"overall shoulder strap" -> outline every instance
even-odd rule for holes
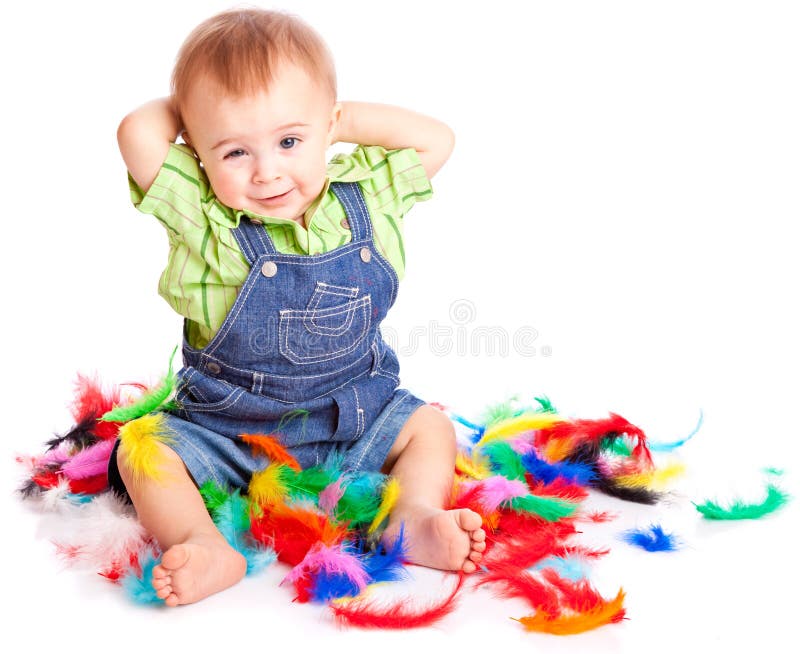
[[[329,189],[334,193],[343,206],[352,232],[352,242],[368,240],[372,241],[372,233],[370,217],[361,187],[357,182],[332,182]]]

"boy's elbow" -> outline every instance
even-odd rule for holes
[[[436,145],[420,155],[427,176],[430,180],[437,173],[450,157],[455,146],[455,132],[449,127],[443,124]]]

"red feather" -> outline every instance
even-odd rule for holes
[[[525,599],[536,611],[543,611],[546,615],[554,617],[560,614],[558,595],[554,589],[545,585],[528,572],[515,566],[506,564],[501,564],[495,566],[482,576],[475,585],[494,584],[493,591],[500,597]]]
[[[452,611],[456,605],[456,596],[463,586],[465,579],[465,573],[459,573],[458,582],[452,591],[445,599],[431,606],[420,608],[414,607],[409,599],[405,598],[390,606],[382,605],[377,601],[369,601],[357,600],[345,603],[331,603],[330,607],[337,621],[344,624],[364,628],[403,629],[427,626],[437,621]]]
[[[257,541],[270,546],[275,550],[279,560],[294,566],[300,563],[305,557],[308,551],[318,540],[329,546],[341,542],[347,533],[347,523],[340,525],[333,524],[328,517],[310,509],[295,506],[277,505],[271,511],[251,517],[251,533]]]
[[[82,479],[74,479],[69,481],[70,492],[77,494],[80,493],[91,495],[99,493],[108,487],[108,482],[106,473]]]

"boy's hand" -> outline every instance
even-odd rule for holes
[[[171,143],[175,141],[181,129],[180,122],[170,97],[154,100],[138,108],[126,116],[121,122],[117,131],[118,144],[127,169],[140,188],[146,193],[155,179],[166,157]]]
[[[335,134],[335,140],[365,145],[378,145],[388,149],[398,149],[412,147],[417,151],[428,178],[432,178],[448,159],[454,147],[455,135],[447,125],[431,117],[399,107],[375,103],[353,102],[341,102],[342,109]]]

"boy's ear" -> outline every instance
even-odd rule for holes
[[[187,131],[184,128],[180,133],[181,137],[184,141],[192,150],[195,157],[199,160],[199,156],[191,141],[191,139]]]
[[[327,142],[328,147],[329,146],[339,141],[338,134],[341,117],[342,107],[340,102],[336,102],[333,107],[330,121]]]

